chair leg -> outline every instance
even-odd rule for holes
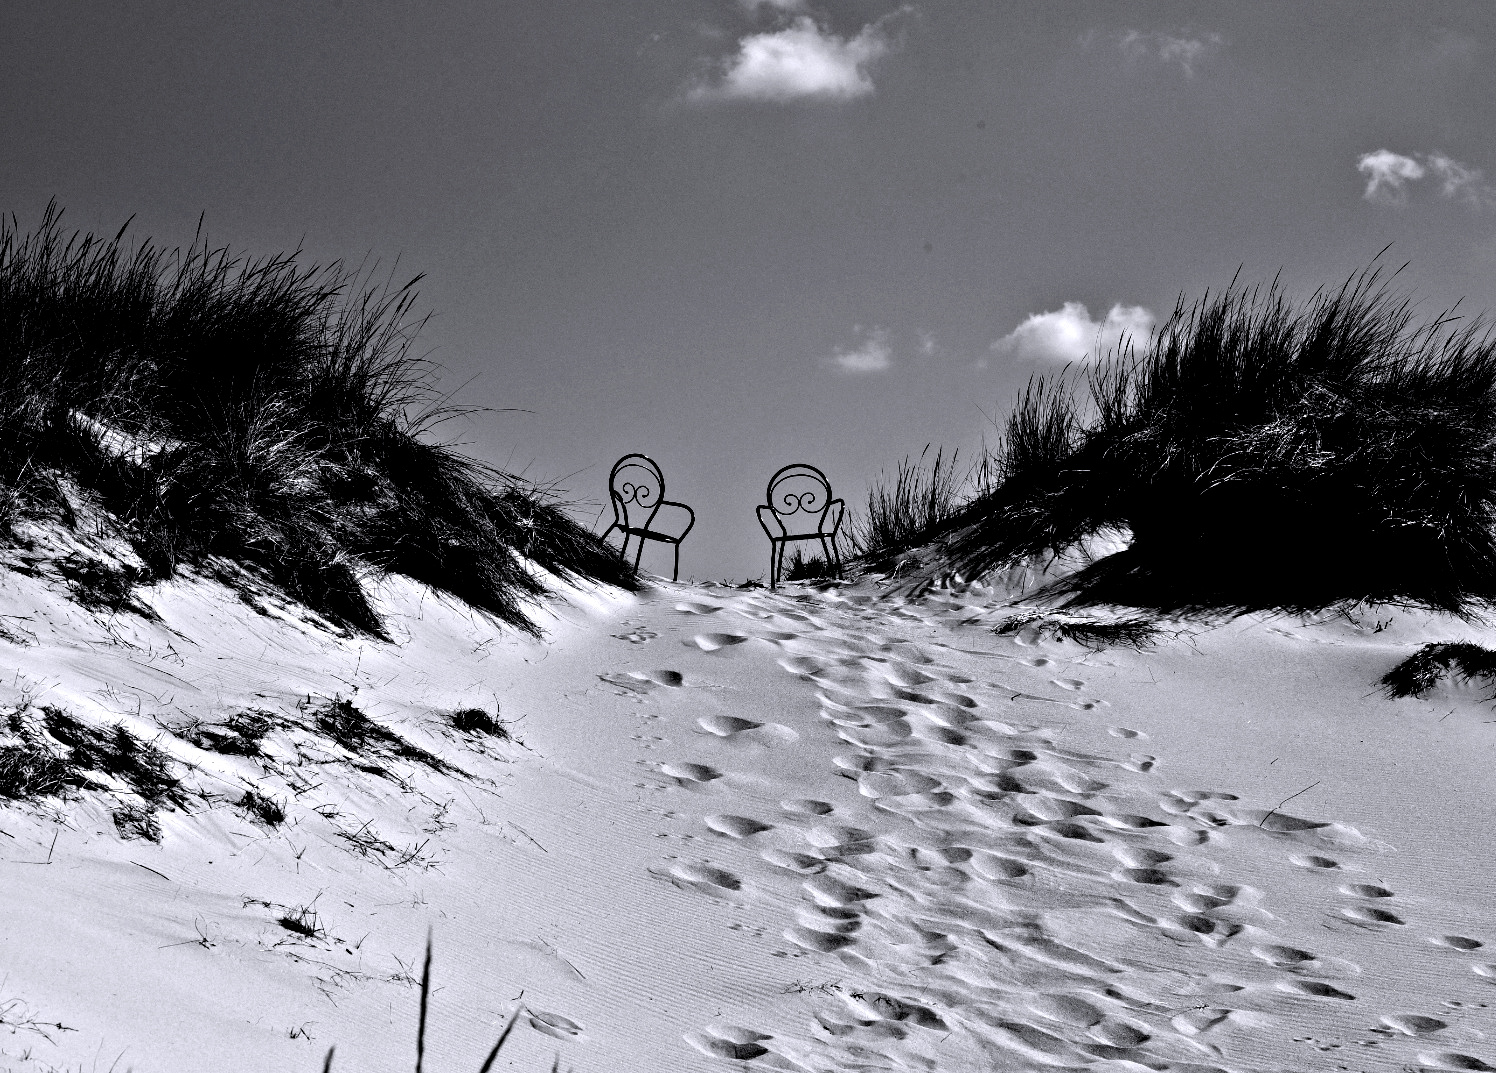
[[[638,573],[642,559],[642,553],[645,542],[645,536],[641,533],[638,537],[638,549],[636,553],[634,565],[635,573]]]
[[[679,556],[680,546],[678,542],[673,545],[674,551],[674,564],[672,577],[672,581],[678,581],[679,561]]]
[[[832,560],[834,563],[837,579],[843,579],[843,569],[836,540],[836,534],[832,533],[829,540],[831,551]]]
[[[771,540],[770,565],[770,586],[771,590],[775,589],[777,585],[780,558],[782,554],[783,544]]]

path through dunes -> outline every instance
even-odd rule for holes
[[[1384,700],[1372,683],[1417,643],[1482,632],[1399,612],[1397,623],[1249,618],[1166,637],[1156,651],[1092,650],[1027,629],[999,637],[989,627],[1010,613],[982,586],[885,599],[867,583],[824,593],[681,586],[566,609],[546,642],[520,641],[397,585],[385,595],[399,644],[339,640],[185,586],[161,592],[155,621],[95,622],[64,603],[28,621],[36,643],[7,649],[21,680],[43,683],[51,701],[165,726],[243,706],[295,712],[308,696],[340,693],[452,767],[356,766],[297,724],[267,738],[267,762],[207,755],[162,732],[161,741],[221,796],[163,817],[163,843],[121,842],[85,800],[65,827],[24,809],[0,812],[6,993],[38,1022],[62,1022],[78,1031],[0,1042],[16,1069],[77,1068],[101,1052],[139,1070],[200,1070],[205,1052],[229,1070],[317,1069],[330,1043],[342,1070],[412,1069],[416,998],[409,974],[431,929],[435,979],[427,1069],[474,1069],[515,1002],[527,1010],[497,1069],[547,1069],[555,1052],[578,1070],[1380,1070],[1496,1068],[1496,902],[1490,895],[1496,718],[1476,688],[1446,688],[1428,702]],[[483,744],[445,729],[440,713],[495,698],[524,745]],[[228,807],[239,781],[287,802],[287,824],[263,830]],[[273,924],[276,907],[315,905],[325,936],[297,940]],[[32,604],[41,582],[11,577]]]
[[[649,871],[703,933],[726,928],[739,937],[714,976],[733,1001],[685,1034],[699,1053],[779,1069],[1324,1069],[1483,1068],[1493,1053],[1496,910],[1484,889],[1491,849],[1479,836],[1488,821],[1490,727],[1467,695],[1455,735],[1433,740],[1426,706],[1369,697],[1369,671],[1407,648],[1349,624],[1239,623],[1153,652],[1093,651],[1026,632],[1004,639],[981,627],[998,615],[982,589],[888,606],[865,591],[799,596],[718,592],[629,618],[647,640],[619,646],[606,681],[634,703],[632,753],[641,800],[654,800],[659,856]],[[1314,782],[1324,789],[1274,809],[1277,800]],[[684,975],[665,987],[684,995],[700,983]],[[765,682],[766,663],[798,688]],[[1175,757],[1174,743],[1201,751]]]

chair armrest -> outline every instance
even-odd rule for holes
[[[679,509],[685,511],[688,518],[686,525],[677,538],[677,540],[683,540],[694,525],[695,519],[694,511],[687,505],[683,503],[668,501],[661,501],[661,507],[674,507]]]
[[[759,523],[771,541],[782,539],[788,532],[771,507],[766,505],[761,505],[756,508]],[[771,529],[771,519],[773,525]]]
[[[817,531],[822,535],[836,535],[844,512],[845,504],[842,499],[834,499],[827,507],[821,518]]]

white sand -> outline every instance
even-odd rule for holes
[[[546,1070],[555,1053],[581,1073],[687,1070],[1380,1070],[1496,1068],[1495,711],[1477,687],[1447,687],[1428,701],[1383,699],[1375,679],[1423,641],[1496,636],[1405,611],[1315,623],[1259,616],[1185,629],[1152,652],[1104,651],[986,628],[1010,612],[983,586],[888,600],[870,582],[826,593],[664,585],[642,598],[573,593],[543,642],[526,641],[398,580],[381,593],[398,643],[336,638],[282,605],[260,615],[213,581],[176,581],[148,593],[161,621],[98,617],[68,602],[58,581],[0,572],[0,607],[6,703],[52,704],[156,738],[185,764],[205,799],[162,817],[163,843],[120,840],[101,792],[71,803],[0,809],[0,1028],[3,1069],[315,1071],[335,1043],[335,1071],[413,1069],[420,961],[428,928],[435,942],[428,1070],[475,1070],[517,1002],[527,1010],[496,1069]],[[341,749],[303,729],[271,734],[272,763],[201,752],[160,728],[254,707],[296,717],[298,702],[339,696],[466,772],[444,774],[398,759],[385,776],[356,769]],[[498,701],[525,747],[456,734],[445,713]],[[268,830],[231,806],[251,786],[287,804],[288,822]],[[300,938],[274,922],[289,909],[312,905],[325,935]]]

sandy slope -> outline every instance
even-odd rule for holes
[[[1184,633],[1151,652],[1104,651],[986,628],[1009,612],[982,586],[888,600],[871,583],[826,593],[664,586],[639,599],[575,594],[543,643],[516,639],[406,585],[382,593],[400,639],[393,646],[337,637],[266,601],[260,615],[212,581],[175,582],[150,597],[161,619],[99,618],[66,602],[55,580],[0,574],[8,693],[152,733],[194,772],[205,799],[164,819],[162,845],[119,839],[99,793],[70,806],[0,811],[0,1005],[6,1069],[313,1070],[336,1043],[336,1070],[411,1069],[419,957],[428,927],[436,945],[430,1070],[474,1070],[515,1002],[529,1011],[497,1068],[548,1069],[553,1052],[578,1070],[1480,1069],[1496,1067],[1496,899],[1492,895],[1495,714],[1474,689],[1448,689],[1428,702],[1383,700],[1374,679],[1423,640],[1480,635],[1472,628],[1393,611],[1393,623],[1244,619]],[[272,734],[268,762],[207,754],[160,729],[251,707],[286,714],[337,694],[462,770],[445,773],[400,760],[360,771],[338,747],[294,725]],[[444,714],[497,699],[525,747],[456,733]],[[248,785],[287,802],[288,823],[268,830],[232,807]],[[300,938],[274,922],[290,908],[314,905],[324,935]]]

